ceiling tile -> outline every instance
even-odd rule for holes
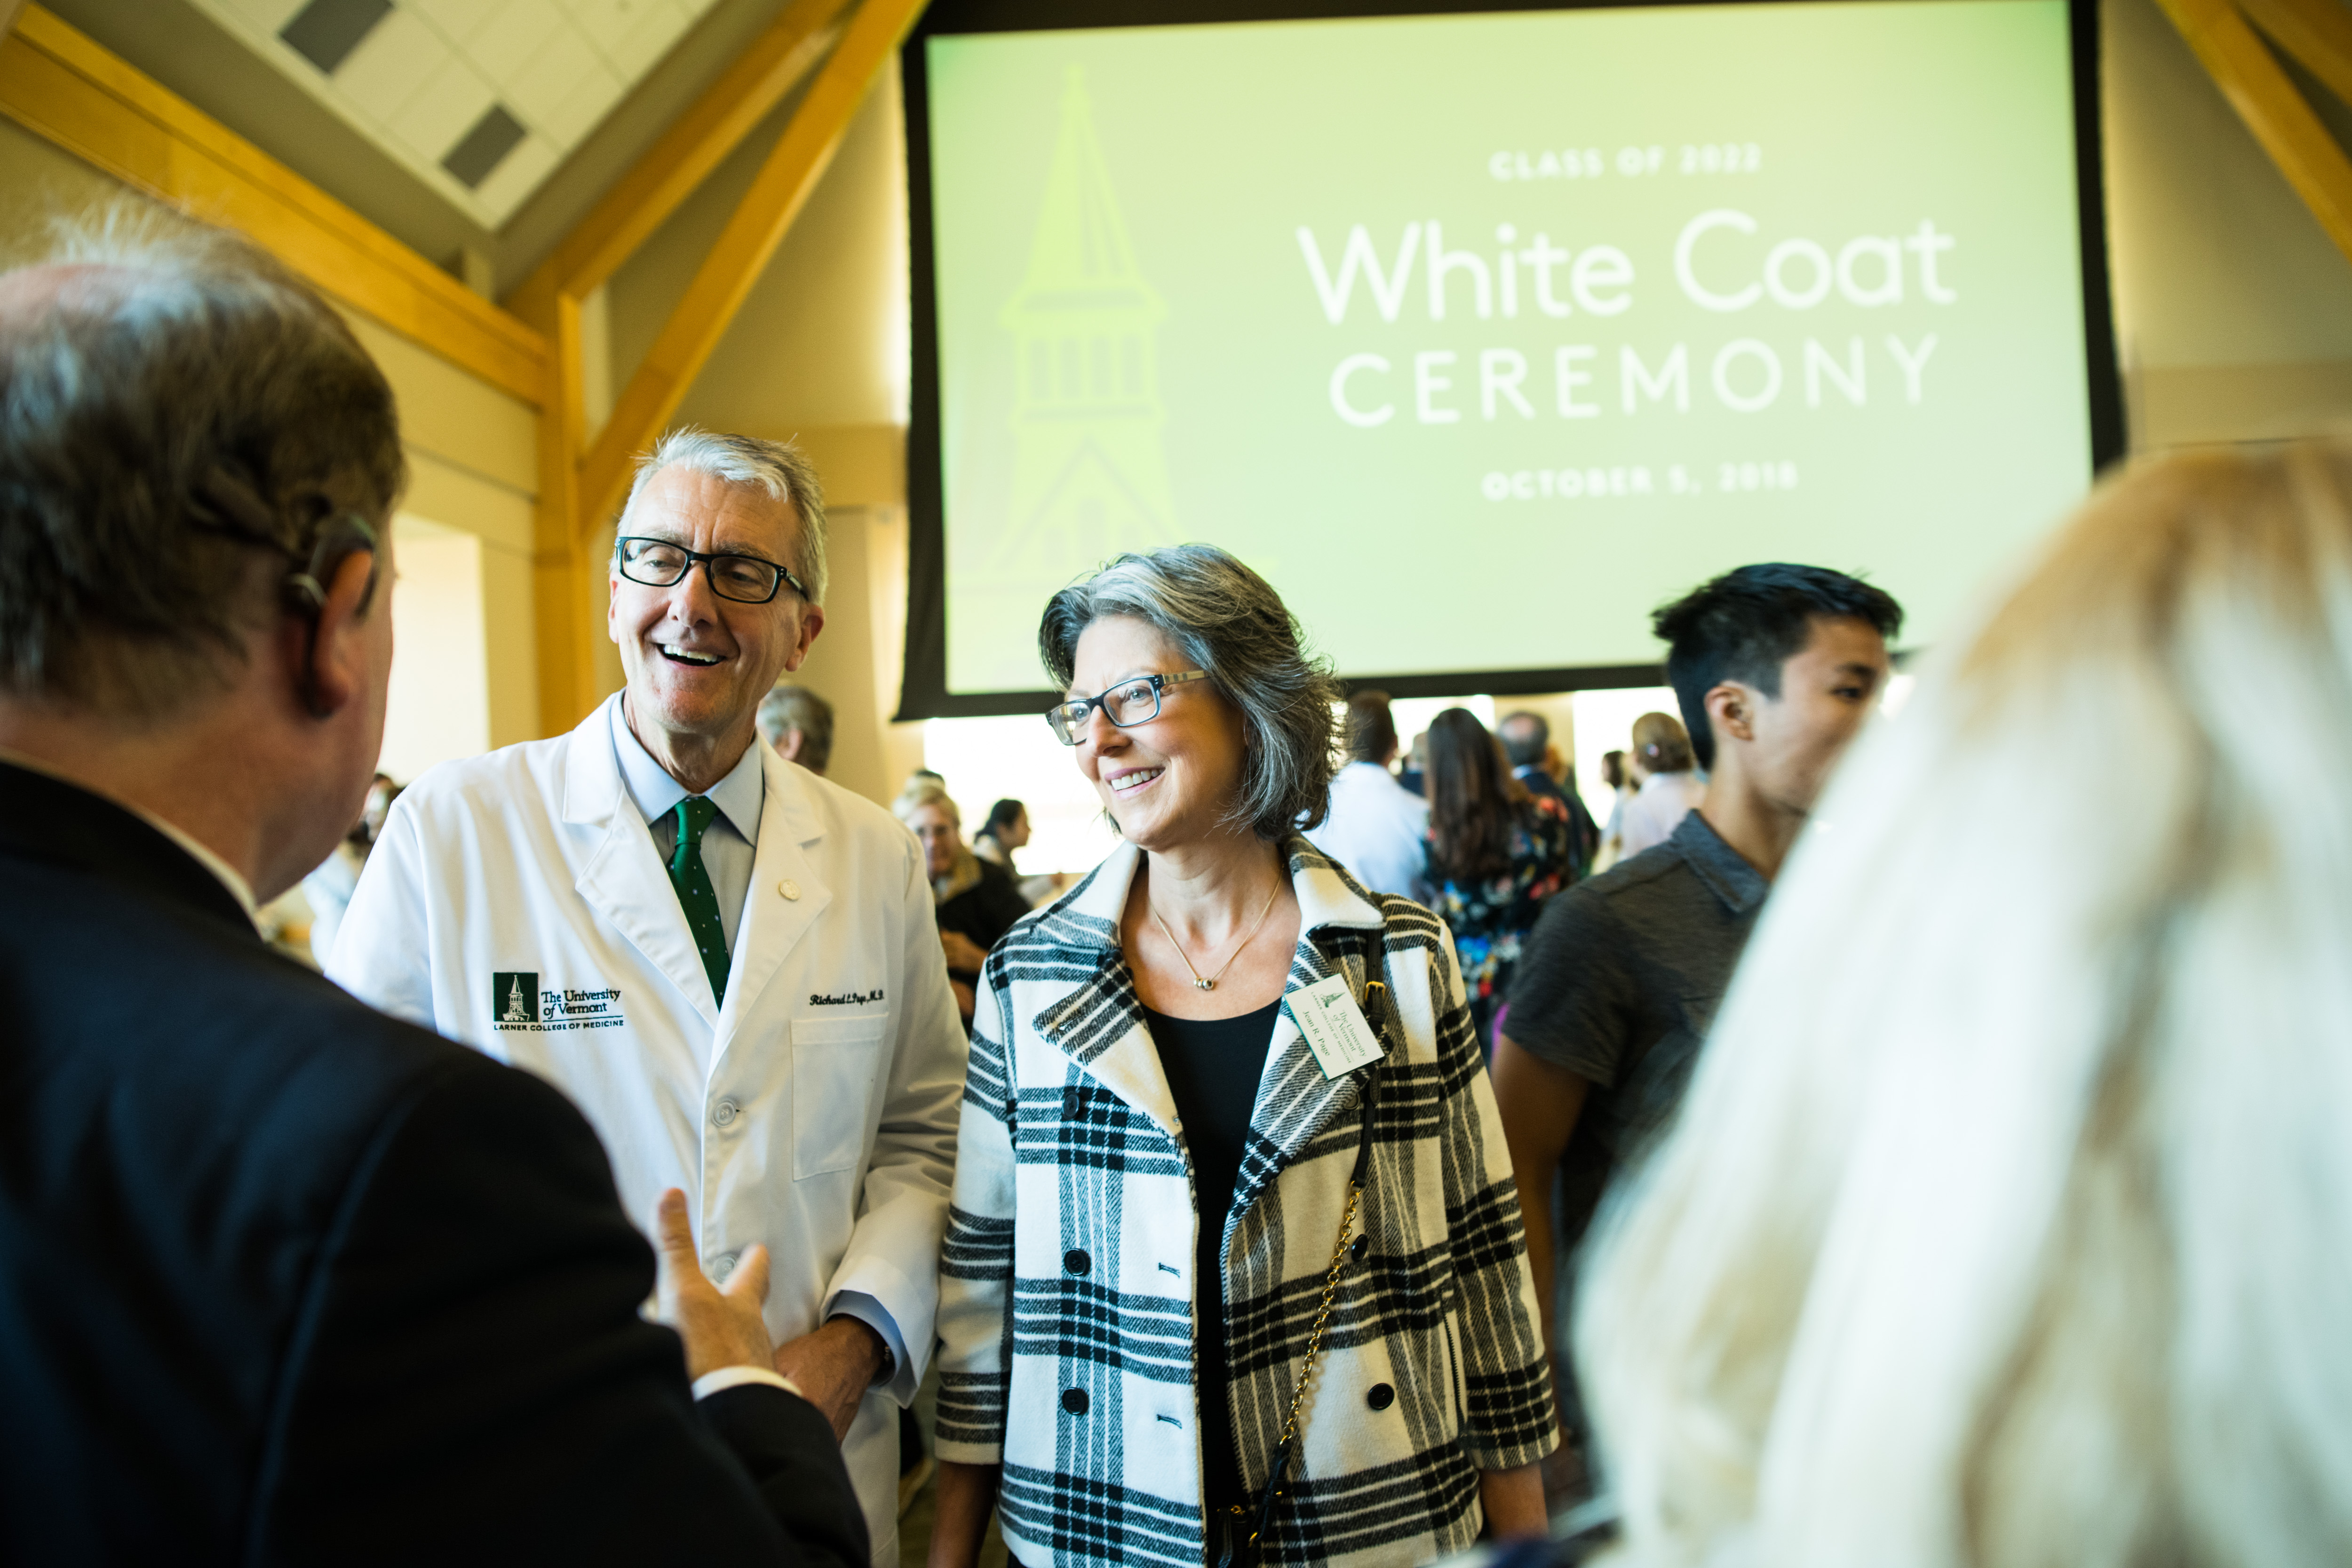
[[[488,175],[530,133],[502,103],[494,103],[480,120],[442,160],[442,167],[453,178],[471,189],[478,188]]]
[[[502,81],[511,79],[541,52],[569,24],[551,0],[510,0],[496,20],[474,34],[465,51],[491,79]]]
[[[389,129],[417,155],[436,164],[479,119],[496,99],[496,89],[463,58],[452,58],[437,70],[391,121]]]
[[[411,12],[395,10],[371,30],[331,77],[334,84],[360,110],[387,125],[452,54],[436,32]]]
[[[535,135],[526,138],[489,174],[474,194],[489,214],[493,226],[499,224],[533,191],[560,161],[560,153],[542,137]]]
[[[622,95],[623,84],[613,71],[600,63],[592,68],[576,89],[541,121],[539,129],[558,146],[569,152],[600,121]]]
[[[660,0],[659,4],[647,6],[646,14],[625,38],[614,63],[645,70],[663,58],[688,26],[691,19],[678,0]]]
[[[462,45],[499,17],[509,6],[510,0],[402,0],[404,5],[421,14],[454,42]]]
[[[526,121],[536,125],[550,117],[600,62],[590,45],[575,27],[568,26],[556,32],[532,58],[504,79],[509,101]]]
[[[567,0],[567,8],[603,54],[625,68],[635,68],[623,54],[623,47],[630,33],[657,9],[667,8],[667,0]]]

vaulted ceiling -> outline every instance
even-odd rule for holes
[[[488,228],[501,226],[712,5],[716,0],[191,0],[267,62]]]
[[[786,0],[43,0],[62,19],[425,255],[499,298],[511,289],[780,14]]]

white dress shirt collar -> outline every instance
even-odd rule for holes
[[[625,698],[614,700],[610,708],[614,747],[625,785],[642,816],[649,824],[671,813],[691,792],[671,776],[651,755],[630,729],[625,712]],[[733,769],[706,794],[746,843],[756,844],[764,793],[764,775],[761,754],[762,744],[756,737]]]

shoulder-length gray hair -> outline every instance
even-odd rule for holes
[[[1144,620],[1165,633],[1244,715],[1246,743],[1241,786],[1228,818],[1273,843],[1325,820],[1336,763],[1335,706],[1345,696],[1327,661],[1309,655],[1299,626],[1268,583],[1230,553],[1213,545],[1191,544],[1118,557],[1089,579],[1057,592],[1045,607],[1039,632],[1040,654],[1053,685],[1066,691],[1072,679],[1076,644],[1085,628],[1097,619],[1122,615]]]

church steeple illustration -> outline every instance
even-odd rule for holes
[[[999,317],[1016,340],[1015,372],[1019,384],[1011,426],[1015,447],[1009,528],[990,563],[994,571],[1033,581],[1060,581],[1119,552],[1173,542],[1173,508],[1161,438],[1165,416],[1157,387],[1157,328],[1167,314],[1161,298],[1139,274],[1096,135],[1081,70],[1073,65],[1066,74],[1058,136],[1024,280]]]

